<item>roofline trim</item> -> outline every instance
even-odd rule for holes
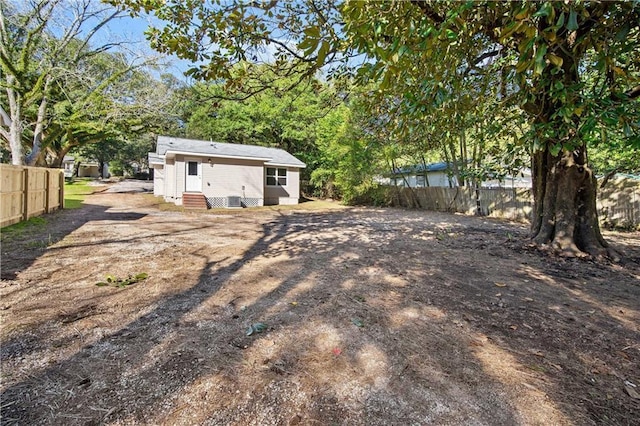
[[[179,155],[194,156],[203,157],[224,158],[241,159],[245,160],[260,161],[266,162],[271,160],[271,158],[259,157],[241,156],[229,155],[215,154],[194,152],[182,151],[167,150],[165,153],[165,157],[167,156],[171,157],[173,155]]]
[[[296,165],[289,163],[282,163],[268,162],[264,164],[266,165],[264,166],[276,166],[287,167],[302,168],[306,168],[306,164],[302,163],[302,165]]]

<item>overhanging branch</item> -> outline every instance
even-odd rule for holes
[[[626,96],[630,99],[634,99],[640,96],[640,85],[638,85],[634,87],[626,92],[625,93]]]
[[[425,1],[421,0],[413,0],[410,2],[420,8],[423,13],[436,24],[443,24],[446,20],[433,9],[430,4]]]

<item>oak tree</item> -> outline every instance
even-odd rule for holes
[[[599,228],[596,206],[596,180],[588,160],[586,141],[608,128],[620,127],[628,138],[636,138],[640,121],[634,103],[640,94],[639,73],[640,4],[636,2],[590,1],[565,2],[411,1],[341,1],[337,0],[269,1],[228,1],[220,2],[148,0],[110,0],[135,12],[143,11],[153,13],[167,24],[148,31],[152,45],[161,51],[174,53],[197,63],[191,71],[193,76],[225,82],[229,90],[240,88],[260,91],[255,72],[259,62],[269,62],[274,74],[310,78],[320,68],[329,77],[346,74],[365,84],[378,83],[379,93],[400,96],[408,115],[437,106],[443,96],[463,99],[456,87],[469,90],[459,79],[492,80],[501,84],[500,98],[517,104],[528,119],[528,133],[522,138],[532,155],[534,205],[530,237],[537,245],[552,246],[566,255],[611,254]],[[230,70],[243,62],[245,73],[233,76]]]

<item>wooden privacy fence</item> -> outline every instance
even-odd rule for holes
[[[467,214],[479,214],[485,216],[501,217],[516,220],[525,220],[529,218],[532,210],[532,202],[530,190],[526,189],[476,189],[465,187],[450,188],[446,187],[426,187],[424,188],[398,188],[398,191],[392,191],[393,196],[392,204],[397,206],[422,208],[428,210],[457,212]]]
[[[390,205],[430,210],[455,212],[504,218],[521,221],[529,220],[532,212],[533,202],[530,189],[515,188],[477,189],[462,187],[450,188],[444,187],[406,188],[392,187],[388,193]],[[640,182],[628,179],[617,179],[608,183],[604,189],[598,191],[597,206],[599,217],[604,226],[629,229],[640,229]]]
[[[0,164],[0,228],[15,223],[64,207],[64,173],[62,169],[55,169],[19,166]]]

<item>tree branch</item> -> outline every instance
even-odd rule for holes
[[[634,99],[640,96],[640,85],[638,85],[625,92],[625,95],[630,99]]]
[[[430,4],[423,0],[412,0],[411,3],[420,8],[423,13],[436,24],[443,24],[446,20],[434,10],[432,8]]]

